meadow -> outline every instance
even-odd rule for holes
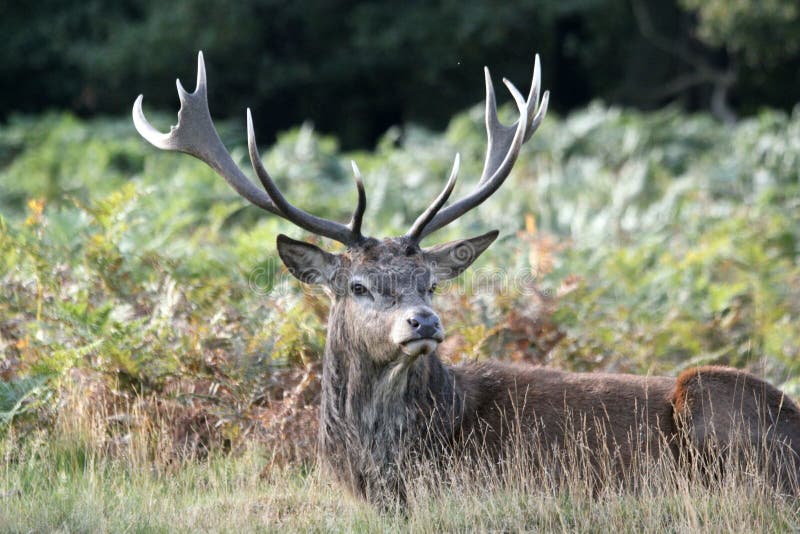
[[[790,531],[800,529],[800,505],[732,475],[709,486],[659,465],[645,472],[636,492],[621,488],[596,495],[578,478],[561,488],[540,479],[503,479],[480,485],[464,483],[459,474],[437,492],[422,484],[407,514],[381,514],[344,495],[316,465],[315,442],[320,363],[328,304],[323,294],[302,287],[284,271],[275,253],[275,235],[305,236],[283,221],[248,205],[205,165],[188,157],[156,151],[137,136],[128,118],[81,120],[69,115],[16,116],[0,127],[0,512],[1,531],[386,530],[740,531]],[[500,238],[466,275],[443,289],[435,302],[449,335],[441,351],[447,361],[498,358],[575,370],[674,375],[695,364],[718,363],[745,368],[800,397],[800,108],[789,114],[766,110],[733,126],[673,109],[643,113],[596,104],[565,117],[549,116],[522,154],[513,174],[491,200],[426,241],[430,244],[499,228]],[[319,215],[346,221],[355,200],[349,160],[359,163],[369,197],[364,232],[379,236],[403,233],[444,184],[454,152],[462,155],[460,194],[479,177],[485,144],[480,107],[459,114],[441,134],[410,126],[388,131],[371,151],[342,152],[334,140],[305,125],[282,134],[264,153],[265,163],[291,201]],[[248,168],[243,120],[220,125],[221,136],[243,168]],[[156,116],[163,130],[174,117]]]

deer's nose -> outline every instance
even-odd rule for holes
[[[421,338],[434,338],[441,330],[441,325],[438,316],[433,312],[425,310],[418,310],[411,314],[407,319],[408,324],[411,326],[413,332]]]

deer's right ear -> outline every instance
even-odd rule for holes
[[[311,244],[289,238],[280,233],[277,237],[277,248],[279,256],[292,275],[304,283],[315,284],[326,284],[331,281],[338,262],[338,257]]]

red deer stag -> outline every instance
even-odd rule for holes
[[[434,466],[444,466],[443,457],[467,450],[465,443],[475,440],[490,459],[499,460],[510,438],[510,419],[523,430],[539,429],[536,439],[522,443],[557,449],[566,439],[567,420],[581,424],[590,449],[609,451],[623,470],[640,447],[648,456],[706,454],[718,443],[727,443],[737,427],[748,443],[775,442],[767,462],[795,461],[800,449],[800,408],[773,386],[743,371],[718,367],[694,368],[675,378],[571,372],[491,361],[450,366],[437,357],[437,348],[444,338],[444,328],[431,303],[437,283],[458,276],[496,239],[498,231],[423,249],[419,241],[485,201],[505,182],[523,146],[541,124],[547,110],[548,92],[540,98],[540,68],[537,56],[527,100],[508,80],[503,80],[519,109],[519,119],[511,127],[499,123],[490,71],[485,70],[487,150],[482,174],[472,192],[446,206],[460,166],[457,154],[445,188],[403,236],[380,239],[363,236],[361,229],[367,199],[358,169],[353,163],[358,199],[351,220],[346,224],[318,218],[287,201],[261,162],[249,109],[246,113],[250,161],[264,189],[256,188],[236,165],[217,134],[208,110],[206,76],[201,52],[195,92],[189,93],[177,82],[181,104],[178,125],[162,135],[143,117],[141,94],[133,106],[133,121],[139,133],[157,148],[185,152],[207,163],[247,200],[307,231],[346,244],[346,252],[333,254],[281,234],[277,238],[277,251],[289,271],[303,283],[324,285],[332,300],[323,366],[319,443],[322,455],[336,477],[357,494],[379,504],[405,500],[404,469],[409,458],[428,458]],[[793,468],[779,468],[794,483],[784,488],[796,488],[797,471]],[[643,424],[649,437],[635,445],[631,441]],[[607,422],[601,433],[598,419]]]

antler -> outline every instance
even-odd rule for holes
[[[415,243],[419,241],[420,235],[427,226],[446,202],[451,194],[455,184],[460,166],[460,155],[458,152],[455,157],[450,176],[443,190],[426,210],[420,215],[412,226],[407,235]]]
[[[351,222],[347,225],[317,217],[295,207],[286,200],[262,164],[257,150],[250,111],[247,109],[248,143],[251,162],[265,190],[258,189],[244,174],[234,162],[221,140],[213,124],[208,107],[206,75],[202,52],[198,56],[198,70],[196,87],[194,93],[188,93],[177,79],[176,83],[181,104],[178,114],[178,123],[166,135],[155,129],[144,116],[142,109],[143,95],[139,95],[133,106],[133,122],[140,135],[157,148],[187,153],[205,162],[227,181],[239,194],[258,207],[284,218],[298,226],[315,234],[333,239],[350,247],[366,239],[361,235],[360,227],[366,205],[366,199],[362,180],[354,164],[355,178],[358,194],[358,201]]]
[[[357,206],[352,217],[350,225],[346,225],[317,217],[294,206],[286,200],[263,165],[258,152],[250,109],[248,107],[247,113],[248,147],[252,165],[259,179],[270,198],[280,211],[281,216],[298,226],[318,235],[328,237],[350,246],[359,243],[364,239],[360,232],[361,222],[366,205],[365,193],[360,174],[356,172],[355,178],[359,198]],[[357,167],[353,168],[357,172]]]
[[[482,175],[475,188],[471,193],[445,208],[441,209],[453,188],[458,167],[457,160],[450,178],[444,190],[424,213],[414,222],[406,237],[416,244],[426,236],[455,220],[490,197],[505,181],[517,159],[521,147],[538,128],[546,114],[549,98],[549,92],[545,91],[540,103],[540,59],[536,54],[532,81],[527,100],[523,97],[512,83],[504,78],[503,82],[507,87],[516,103],[520,114],[518,121],[513,126],[505,126],[498,121],[494,88],[488,68],[485,67],[487,151]]]

